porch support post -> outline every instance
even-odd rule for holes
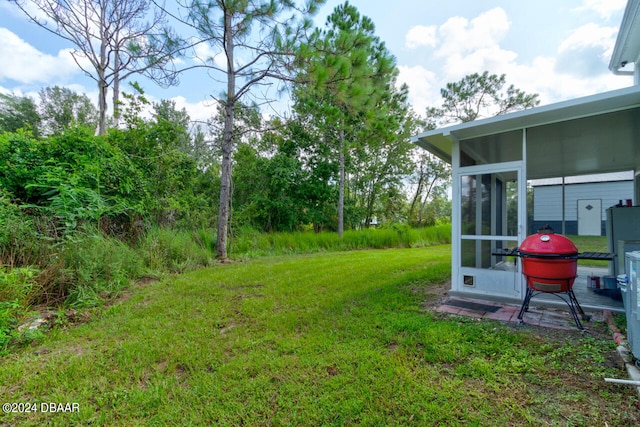
[[[528,208],[527,185],[528,178],[527,165],[527,128],[522,128],[522,151],[521,174],[523,175],[518,178],[518,247],[526,237],[528,232],[528,214],[527,216]],[[517,294],[524,298],[524,282],[522,279],[522,274],[517,274],[514,279],[514,287]],[[518,272],[522,271],[521,262],[521,258],[517,257]]]
[[[464,288],[462,286],[461,263],[461,216],[460,197],[461,193],[460,182],[460,178],[458,174],[460,167],[460,144],[457,138],[451,134],[452,146],[452,212],[452,242],[451,275],[452,291],[460,291]]]

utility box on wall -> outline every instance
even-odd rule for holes
[[[640,249],[637,245],[640,240],[640,207],[614,207],[607,209],[606,225],[607,229],[606,233],[608,238],[608,251],[614,254],[614,259],[610,266],[610,274],[615,276],[625,273],[625,258],[625,253]]]

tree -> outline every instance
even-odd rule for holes
[[[315,117],[317,125],[322,127],[325,143],[332,145],[339,156],[338,230],[339,237],[344,231],[344,221],[346,156],[359,143],[366,143],[366,139],[382,118],[388,115],[387,103],[392,97],[392,89],[397,71],[394,58],[375,34],[375,27],[370,18],[360,15],[357,9],[347,2],[336,7],[327,20],[326,29],[315,31],[307,45],[302,47],[313,54],[304,62],[301,80],[305,83],[298,85],[294,94],[297,112]]]
[[[374,217],[383,218],[391,222],[396,221],[399,217],[397,212],[392,212],[394,207],[400,205],[403,194],[402,190],[404,178],[410,174],[413,164],[411,155],[415,147],[410,141],[410,135],[417,133],[416,118],[409,111],[407,101],[407,87],[403,85],[399,90],[393,89],[394,83],[389,90],[391,96],[382,98],[381,105],[374,106],[375,110],[385,113],[377,117],[369,133],[359,137],[367,143],[358,144],[354,152],[350,187],[358,207],[362,214],[359,224],[369,227]]]
[[[153,104],[155,122],[159,124],[164,123],[167,129],[172,128],[174,135],[171,139],[173,147],[192,157],[196,160],[196,156],[192,149],[191,138],[189,130],[191,120],[185,108],[181,110],[176,109],[176,104],[174,100],[162,100],[158,103]]]
[[[466,76],[458,82],[448,83],[445,88],[441,89],[441,94],[443,101],[441,107],[427,109],[427,117],[432,120],[436,120],[440,125],[454,122],[466,122],[478,119],[500,115],[537,106],[540,102],[538,94],[528,94],[516,88],[512,85],[505,89],[506,79],[505,75],[490,74],[486,71],[481,74],[476,73]]]
[[[420,150],[416,158],[417,171],[411,175],[410,180],[411,184],[415,185],[415,191],[411,201],[408,215],[408,219],[411,224],[418,227],[428,225],[432,225],[436,222],[438,218],[435,211],[431,211],[432,215],[429,214],[430,205],[434,200],[447,195],[442,193],[450,181],[451,171],[450,166],[443,162],[424,150]]]
[[[132,75],[144,73],[161,83],[170,84],[174,81],[171,74],[165,68],[172,55],[178,47],[165,24],[165,15],[161,8],[151,7],[156,4],[149,0],[9,0],[16,4],[32,22],[72,43],[76,47],[72,55],[79,68],[98,84],[98,134],[105,135],[107,126],[106,116],[108,88],[112,86],[114,118],[118,123],[119,89],[120,83]]]
[[[97,110],[85,94],[80,95],[70,89],[57,86],[42,89],[39,93],[40,99],[40,103],[39,107],[42,120],[43,133],[48,134],[52,134],[59,133],[74,124],[86,125],[92,127],[97,126]]]
[[[254,88],[271,83],[275,79],[291,79],[294,46],[312,24],[308,18],[324,0],[307,0],[306,9],[300,8],[291,0],[268,0],[257,1],[235,0],[193,0],[188,2],[178,2],[187,15],[182,21],[197,32],[195,43],[206,43],[224,58],[223,65],[218,65],[212,57],[191,68],[205,68],[225,82],[226,90],[217,100],[224,110],[224,124],[222,140],[221,183],[218,217],[216,252],[218,258],[223,259],[227,257],[227,240],[230,211],[232,176],[232,156],[238,137],[234,128],[236,107]]]
[[[22,128],[30,129],[34,136],[39,136],[40,132],[41,119],[37,111],[37,107],[33,100],[29,97],[25,97],[14,95],[9,95],[0,93],[0,132],[14,132]]]

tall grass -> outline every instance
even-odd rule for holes
[[[341,239],[335,232],[324,232],[320,233],[308,232],[278,233],[262,233],[250,230],[242,230],[236,235],[232,237],[230,252],[234,257],[257,257],[255,256],[334,251],[372,249],[407,248],[424,247],[451,242],[451,228],[450,224],[432,227],[415,229],[405,226],[393,226],[388,228],[345,231]]]
[[[68,240],[64,245],[59,256],[63,261],[68,288],[66,292],[66,303],[72,306],[79,307],[99,305],[102,301],[124,289],[128,286],[130,280],[141,276],[143,269],[142,260],[132,248],[118,239],[106,237],[95,229],[88,229],[81,235]]]
[[[166,229],[156,227],[148,231],[137,246],[137,253],[150,274],[156,274],[164,272],[179,273],[210,265],[214,262],[214,246],[215,238],[205,231],[196,232]]]

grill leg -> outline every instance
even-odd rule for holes
[[[576,308],[584,319],[585,314],[583,310],[579,304],[572,289],[567,292],[568,298],[567,305],[569,305],[571,312],[577,327],[582,330],[584,329],[582,325],[576,312]]]
[[[582,316],[583,320],[588,320],[591,316],[586,315],[578,302],[572,289],[566,292],[568,298],[564,298],[560,293],[551,293],[564,301],[569,307],[573,318],[576,325],[580,330],[584,330],[579,318],[578,313]],[[522,321],[524,312],[528,310],[530,301],[536,291],[527,287],[526,295],[517,318]]]
[[[524,313],[524,312],[528,310],[530,301],[532,297],[534,292],[531,288],[527,287],[525,298],[522,305],[519,313],[517,318],[522,321]]]
[[[568,292],[570,298],[573,302],[578,312],[581,316],[581,319],[585,321],[589,321],[591,319],[591,315],[586,314],[578,302],[572,289]]]

